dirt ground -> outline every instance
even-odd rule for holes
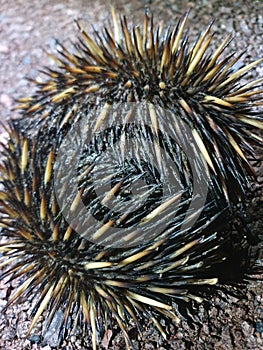
[[[163,0],[120,1],[62,0],[48,1],[0,0],[0,120],[5,124],[8,119],[17,115],[12,109],[15,105],[15,99],[32,94],[35,86],[25,78],[40,78],[39,68],[52,64],[45,51],[56,52],[56,38],[70,47],[78,34],[74,19],[80,19],[88,32],[92,32],[91,23],[99,30],[108,20],[108,12],[109,4],[115,4],[117,11],[135,18],[137,24],[144,15],[144,7],[148,6],[155,12],[156,22],[175,23],[179,15],[191,8],[189,19],[190,35],[194,40],[200,31],[210,23],[212,18],[216,19],[213,25],[215,36],[212,46],[216,46],[229,33],[236,33],[229,50],[246,51],[239,64],[248,63],[263,56],[263,1],[221,1],[211,0],[189,1]],[[205,307],[201,305],[197,311],[201,325],[192,328],[183,321],[178,330],[172,325],[164,325],[169,333],[167,342],[153,329],[151,324],[146,324],[142,336],[138,337],[136,329],[131,326],[129,334],[134,343],[135,349],[160,350],[170,349],[181,350],[189,349],[196,350],[208,349],[223,350],[259,350],[263,348],[263,282],[258,280],[261,276],[255,276],[255,280],[251,281],[244,289],[244,298],[212,296],[209,304]],[[25,338],[26,330],[30,322],[30,306],[27,302],[10,307],[7,312],[0,314],[0,350],[40,349],[44,350],[57,349],[91,349],[91,341],[89,335],[76,334],[61,342],[51,330],[46,334],[42,333],[44,318],[39,323],[30,337]],[[102,349],[123,350],[125,346],[122,335],[116,327],[110,335],[110,341],[104,340]],[[11,290],[15,288],[17,282],[9,283],[1,282],[0,287],[0,309],[5,305]],[[257,209],[255,222],[251,224],[250,230],[262,230],[263,199],[256,204],[262,206]],[[263,77],[263,63],[246,78]],[[263,172],[262,167],[256,169],[262,180]]]

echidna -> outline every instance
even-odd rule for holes
[[[263,129],[263,120],[259,110],[262,89],[257,89],[263,78],[241,85],[240,81],[244,74],[262,61],[261,59],[235,71],[234,66],[241,55],[221,57],[230,40],[228,36],[213,53],[208,49],[213,36],[210,25],[191,46],[184,32],[187,15],[181,18],[176,27],[164,30],[153,24],[153,18],[146,13],[143,27],[128,26],[126,17],[118,19],[112,10],[113,26],[91,38],[78,23],[82,36],[76,45],[76,53],[71,53],[60,44],[57,70],[47,70],[48,80],[43,83],[37,82],[39,89],[32,97],[21,100],[22,117],[18,120],[10,122],[8,143],[3,148],[0,203],[2,234],[8,238],[0,247],[3,254],[1,266],[6,268],[0,278],[27,276],[7,305],[22,297],[35,298],[36,304],[29,333],[44,310],[48,309],[49,323],[59,308],[64,310],[64,325],[74,313],[76,322],[88,324],[91,328],[93,349],[97,347],[98,337],[109,327],[111,319],[115,319],[125,336],[128,348],[132,346],[126,328],[131,318],[139,328],[142,317],[151,319],[165,338],[158,313],[178,323],[181,315],[174,305],[191,300],[202,301],[199,286],[216,284],[220,277],[216,268],[223,260],[231,258],[223,248],[227,241],[231,246],[231,235],[224,233],[220,225],[222,212],[231,217],[231,207],[241,200],[254,173],[245,155],[253,153],[251,145],[262,142],[260,136],[253,132],[254,128]]]
[[[134,26],[129,28],[125,16],[118,21],[113,10],[113,28],[105,28],[102,33],[95,32],[94,41],[78,23],[82,36],[76,44],[76,53],[71,53],[62,44],[58,50],[59,57],[53,57],[59,66],[59,70],[49,69],[45,71],[49,78],[44,83],[36,82],[39,88],[36,94],[30,98],[22,99],[23,119],[27,116],[33,119],[31,127],[39,123],[44,119],[49,119],[59,127],[72,122],[79,116],[80,105],[82,113],[87,113],[94,108],[125,102],[143,102],[152,103],[170,111],[185,121],[192,131],[192,135],[208,165],[211,173],[215,173],[227,198],[232,191],[233,187],[237,184],[236,193],[246,192],[244,187],[252,171],[245,154],[252,154],[251,141],[262,142],[260,138],[251,131],[254,127],[262,129],[261,112],[256,108],[261,105],[262,89],[255,89],[261,84],[263,77],[249,83],[239,84],[245,74],[263,60],[259,59],[235,71],[235,65],[244,52],[234,57],[234,53],[221,57],[232,39],[229,35],[214,52],[209,52],[209,45],[213,37],[210,25],[191,46],[188,37],[184,32],[188,14],[181,18],[176,27],[164,29],[153,24],[153,18],[146,14],[142,28]]]

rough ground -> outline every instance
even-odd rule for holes
[[[44,50],[55,52],[57,38],[68,45],[78,34],[74,19],[80,19],[90,33],[92,22],[98,29],[108,20],[107,9],[108,1],[74,0],[48,1],[0,0],[0,119],[5,123],[8,118],[16,116],[12,109],[15,105],[14,99],[30,94],[34,91],[34,86],[26,80],[26,76],[34,78],[39,76],[38,68],[51,64]],[[257,280],[258,276],[243,290],[245,297],[241,299],[227,296],[226,299],[214,295],[206,309],[202,306],[197,310],[201,325],[192,329],[185,322],[177,329],[172,325],[163,326],[169,331],[168,341],[164,341],[149,323],[145,325],[142,336],[138,338],[136,329],[131,326],[129,333],[134,342],[135,349],[161,350],[168,349],[183,350],[187,349],[198,350],[206,349],[225,350],[233,349],[240,350],[259,350],[263,348],[263,283]],[[144,5],[150,6],[156,14],[156,21],[174,23],[179,15],[191,8],[190,16],[191,36],[195,38],[198,32],[206,26],[215,17],[215,22],[213,26],[215,32],[214,45],[229,33],[237,33],[229,49],[245,51],[244,62],[249,62],[263,56],[263,1],[202,1],[182,2],[173,0],[129,1],[114,1],[118,11],[134,16],[137,22],[143,17]],[[55,335],[43,338],[41,331],[44,322],[39,323],[30,337],[22,339],[30,322],[29,303],[25,301],[24,305],[15,305],[0,315],[0,349],[5,350],[37,349],[48,350],[59,343]],[[73,343],[76,349],[91,349],[90,337],[71,336],[56,349],[73,349]],[[108,333],[110,340],[104,339],[104,348],[113,350],[124,349],[125,343],[117,327],[112,334]],[[251,224],[250,229],[262,232],[263,204],[262,199],[257,202],[256,213],[257,219]],[[16,287],[15,283],[0,283],[0,308],[5,305],[11,290]],[[263,64],[251,73],[251,76],[263,77]],[[262,181],[263,173],[262,166],[256,168]],[[50,345],[44,344],[48,337]]]

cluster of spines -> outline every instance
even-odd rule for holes
[[[43,83],[36,82],[40,88],[35,96],[21,100],[20,107],[23,111],[23,117],[28,116],[32,122],[36,119],[38,124],[45,119],[49,119],[59,127],[63,127],[77,118],[79,109],[84,113],[97,106],[126,102],[149,102],[171,111],[182,118],[192,129],[194,138],[211,171],[219,181],[225,196],[229,201],[229,184],[236,183],[237,197],[244,195],[247,189],[245,185],[253,172],[247,158],[247,153],[252,153],[251,142],[260,144],[263,139],[252,131],[256,128],[263,129],[263,124],[259,109],[262,104],[262,88],[255,88],[261,85],[263,77],[240,86],[239,82],[247,72],[262,62],[261,58],[235,71],[234,66],[243,53],[236,56],[232,53],[224,58],[222,56],[231,39],[229,35],[218,47],[214,53],[210,53],[209,46],[213,37],[210,26],[203,32],[193,45],[189,44],[184,32],[187,15],[182,18],[174,29],[169,28],[165,31],[153,25],[153,19],[146,15],[143,28],[137,27],[129,28],[125,16],[118,21],[113,11],[113,32],[105,28],[103,34],[95,32],[96,40],[92,39],[79,24],[83,39],[76,45],[77,53],[70,53],[62,44],[59,51],[60,58],[52,56],[60,68],[59,70],[47,70],[48,79]]]
[[[11,275],[13,279],[27,274],[28,278],[23,282],[11,298],[6,307],[19,298],[28,297],[34,287],[39,295],[34,312],[34,316],[29,331],[30,332],[45,308],[49,309],[49,322],[59,307],[63,307],[65,314],[64,324],[74,309],[79,316],[82,312],[85,319],[91,326],[93,337],[93,348],[96,348],[98,332],[107,327],[107,317],[114,317],[126,336],[127,346],[131,346],[126,329],[128,318],[132,318],[139,327],[139,318],[144,314],[151,318],[164,337],[166,336],[155,314],[159,312],[178,324],[179,318],[172,307],[171,300],[194,300],[201,303],[202,297],[189,292],[193,286],[217,284],[217,278],[208,275],[210,267],[224,258],[223,253],[216,253],[220,246],[218,234],[205,234],[205,229],[209,226],[207,222],[200,224],[194,232],[179,233],[173,238],[168,236],[161,239],[157,238],[152,242],[123,251],[104,249],[81,238],[63,219],[59,220],[59,208],[53,195],[53,188],[49,187],[53,174],[54,153],[51,149],[45,161],[45,155],[38,150],[38,144],[33,144],[15,127],[10,134],[13,138],[5,148],[7,158],[4,161],[2,172],[5,176],[2,182],[6,187],[10,183],[10,193],[0,192],[1,212],[1,226],[5,229],[10,240],[1,244],[0,249],[4,254],[0,268],[8,267],[1,278]],[[24,176],[32,181],[25,186],[21,186],[20,181],[24,181]],[[33,198],[33,193],[38,199],[37,203]],[[44,186],[46,195],[41,191]],[[102,310],[106,310],[106,317]]]

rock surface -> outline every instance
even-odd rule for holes
[[[80,19],[89,32],[92,32],[91,23],[98,29],[108,20],[107,8],[110,3],[114,3],[118,11],[134,17],[138,23],[144,12],[144,5],[151,7],[156,14],[156,21],[172,23],[189,8],[191,8],[190,16],[191,37],[195,39],[200,30],[204,29],[214,17],[213,28],[216,34],[212,46],[216,44],[229,33],[235,33],[235,37],[230,46],[233,51],[245,51],[244,64],[263,56],[263,1],[228,1],[221,2],[214,0],[190,1],[180,2],[175,0],[115,1],[67,0],[56,1],[20,0],[12,1],[0,0],[0,114],[1,122],[6,122],[9,118],[17,116],[17,112],[11,110],[15,105],[15,99],[32,94],[35,87],[25,77],[42,78],[38,70],[44,66],[52,64],[44,50],[55,53],[57,38],[69,47],[79,33],[73,19]],[[263,283],[257,280],[261,277],[257,276],[243,291],[246,296],[242,299],[231,297],[222,298],[213,296],[209,304],[205,309],[202,305],[197,311],[201,326],[191,329],[184,321],[177,330],[173,325],[165,324],[164,328],[169,332],[168,340],[164,341],[151,325],[146,323],[141,337],[137,336],[137,331],[131,324],[129,333],[136,349],[152,350],[156,349],[195,350],[211,349],[218,350],[259,350],[263,348]],[[7,350],[36,349],[40,350],[61,349],[91,349],[91,341],[89,336],[78,335],[70,336],[58,347],[57,339],[49,344],[43,342],[44,337],[42,331],[45,315],[35,328],[31,336],[26,338],[26,331],[30,323],[30,312],[32,305],[26,300],[24,303],[11,306],[6,312],[0,314],[0,349]],[[103,336],[101,349],[121,350],[125,348],[124,338],[117,327]],[[8,297],[17,284],[0,282],[0,309],[5,305]],[[263,64],[251,72],[251,76],[263,77]],[[262,197],[261,199],[258,220],[254,225],[262,229]],[[257,169],[262,174],[262,167]]]

